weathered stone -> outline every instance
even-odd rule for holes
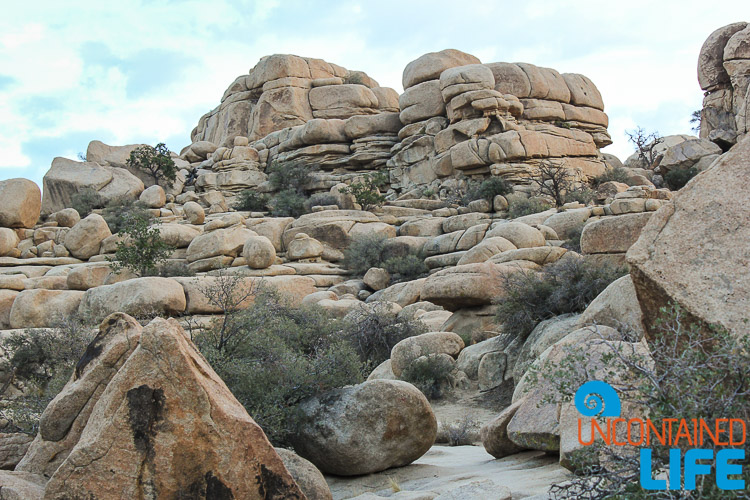
[[[275,262],[276,256],[275,248],[269,239],[263,236],[252,236],[248,238],[243,247],[242,254],[248,266],[255,269],[264,269],[269,267]]]
[[[287,258],[291,260],[313,259],[322,256],[324,251],[323,245],[315,239],[304,233],[297,233],[294,238],[289,243],[287,250]]]
[[[166,194],[163,188],[158,185],[154,185],[144,190],[140,195],[139,201],[149,208],[162,208],[166,203]]]
[[[386,288],[390,283],[391,277],[387,270],[380,268],[370,268],[363,278],[364,283],[373,290],[377,291]]]
[[[10,321],[10,315],[12,307],[16,297],[20,294],[18,291],[6,289],[0,289],[0,330],[11,328]]]
[[[581,235],[581,249],[583,253],[619,253],[626,252],[637,240],[643,228],[651,217],[651,213],[646,212],[601,218],[586,225]]]
[[[460,336],[451,332],[430,332],[401,340],[395,345],[391,352],[391,369],[398,378],[410,364],[419,357],[434,354],[446,354],[455,358],[464,347],[464,343]]]
[[[481,64],[480,60],[474,56],[454,49],[447,49],[439,52],[428,53],[411,62],[405,67],[402,80],[403,88],[407,89],[415,85],[425,81],[438,79],[443,71],[449,68],[473,64]]]
[[[52,218],[57,222],[59,226],[63,227],[67,227],[71,228],[80,221],[80,216],[78,212],[73,208],[67,208],[54,213]]]
[[[438,80],[430,80],[416,85],[406,90],[399,98],[399,104],[401,111],[399,117],[400,121],[405,124],[409,124],[422,121],[434,117],[445,115],[445,105],[440,88],[440,84]]]
[[[482,427],[480,433],[483,446],[488,453],[496,458],[502,458],[522,451],[524,448],[516,444],[508,438],[507,426],[524,400],[522,400],[512,404],[500,413],[500,415]]]
[[[580,321],[582,325],[595,324],[610,326],[626,334],[631,333],[635,336],[634,340],[640,340],[644,334],[641,310],[631,276],[627,275],[614,281],[591,302],[581,316]]]
[[[539,230],[521,222],[510,222],[500,223],[491,228],[486,235],[487,238],[494,237],[502,237],[508,240],[518,248],[524,248],[546,246],[546,241],[544,236]]]
[[[747,22],[739,22],[725,26],[714,31],[706,40],[701,48],[698,60],[698,81],[701,89],[708,91],[715,89],[721,85],[730,83],[729,76],[723,66],[725,46],[730,38],[736,33],[742,30],[747,26]]]
[[[218,229],[204,233],[192,240],[187,249],[186,260],[191,262],[216,256],[222,256],[237,257],[241,252],[246,241],[253,236],[258,236],[255,232],[241,226],[228,227],[230,228]]]
[[[311,463],[290,450],[276,447],[274,449],[281,459],[284,465],[308,500],[332,500],[331,492],[322,473]]]
[[[99,253],[100,247],[103,240],[112,235],[111,231],[103,217],[97,214],[91,214],[83,219],[67,232],[64,239],[64,245],[72,256],[81,259],[88,259]]]
[[[409,464],[427,452],[434,442],[437,431],[437,422],[428,402],[420,391],[407,382],[384,380],[372,380],[361,384],[332,390],[303,402],[301,406],[302,416],[299,428],[292,438],[295,450],[325,473],[348,476],[366,474]]]
[[[119,497],[134,498],[152,496],[175,498],[192,491],[201,496],[221,498],[305,498],[263,433],[192,344],[176,321],[156,319],[143,329],[139,344],[112,378],[96,403],[76,445],[52,476],[47,487],[53,498],[82,497],[110,498]]]
[[[19,239],[17,233],[13,230],[8,228],[0,227],[0,257],[5,256],[11,254],[14,249],[16,249],[19,243]]]
[[[183,208],[186,220],[191,224],[199,225],[203,223],[205,218],[205,212],[203,208],[197,203],[193,201],[190,201],[185,204]]]
[[[81,300],[79,310],[82,314],[102,318],[114,312],[122,312],[136,316],[145,316],[151,314],[164,314],[169,315],[184,312],[186,308],[186,298],[182,287],[175,279],[156,277],[143,277],[90,289],[85,292]]]
[[[84,293],[79,291],[33,289],[23,291],[15,298],[10,313],[10,324],[12,328],[40,328],[56,326],[61,321],[77,311]]]
[[[2,500],[42,500],[44,495],[47,479],[43,476],[24,472],[0,470],[0,493]]]
[[[36,184],[30,180],[19,178],[15,178],[2,181],[0,181],[0,200],[2,200],[0,207],[0,227],[13,228],[31,228],[35,225],[39,218],[41,210],[41,192]]]
[[[477,263],[485,262],[494,256],[510,250],[516,249],[515,245],[503,237],[496,236],[486,238],[466,252],[458,261],[458,265]]]
[[[750,158],[750,140],[744,140],[727,153],[710,169],[700,174],[674,196],[674,201],[657,210],[644,228],[639,239],[628,252],[628,261],[643,315],[647,333],[651,333],[660,308],[671,302],[682,305],[691,321],[722,325],[735,334],[744,335],[746,331],[747,298],[750,294],[750,268],[748,258],[748,243],[750,239],[750,229],[745,222],[750,216],[750,173],[747,168]]]
[[[440,305],[452,311],[462,307],[490,304],[504,293],[502,276],[507,273],[517,272],[520,268],[511,265],[483,263],[458,266],[437,272],[426,278],[420,295],[421,299]]]
[[[108,263],[96,263],[98,264],[87,265],[76,267],[67,274],[66,281],[67,288],[71,290],[79,290],[83,291],[100,286],[104,285],[108,277],[113,271]]]

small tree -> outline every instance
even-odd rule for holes
[[[635,145],[638,156],[644,168],[648,168],[652,166],[658,157],[658,153],[656,150],[656,145],[663,143],[664,139],[660,136],[658,132],[647,133],[645,129],[638,126],[635,130],[625,131],[631,143]]]
[[[368,210],[382,205],[386,199],[380,192],[380,187],[384,186],[388,180],[386,175],[381,172],[365,175],[363,180],[352,184],[346,188],[343,188],[339,191],[344,194],[353,194],[357,203],[361,205],[362,210]]]
[[[222,314],[221,323],[217,330],[212,330],[207,334],[216,352],[222,352],[234,335],[239,332],[235,329],[228,328],[230,317],[235,313],[240,310],[242,305],[247,303],[250,298],[258,293],[259,287],[257,283],[239,275],[228,273],[226,269],[220,269],[215,279],[206,284],[199,284],[198,289],[205,297],[209,304],[219,309]]]
[[[701,126],[702,120],[702,109],[694,110],[691,116],[690,122],[691,126],[691,131],[697,134],[700,133]]]
[[[117,244],[115,258],[107,257],[113,270],[118,272],[126,268],[131,270],[140,277],[155,273],[160,265],[162,265],[175,249],[163,240],[157,227],[160,221],[156,220],[151,225],[149,219],[139,214],[126,216],[125,227],[122,231],[126,239]]]
[[[176,179],[177,168],[169,153],[168,149],[164,143],[159,143],[155,148],[148,145],[140,146],[131,152],[129,157],[126,162],[129,167],[141,170],[152,176],[156,184],[163,180],[170,184]]]
[[[550,196],[555,202],[555,206],[559,208],[566,203],[566,193],[573,190],[573,180],[569,170],[562,165],[557,165],[548,160],[538,163],[536,175],[532,176],[531,180],[537,187],[540,194]]]

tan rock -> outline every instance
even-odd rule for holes
[[[395,284],[385,289],[379,291],[368,297],[367,302],[386,301],[396,303],[403,307],[414,303],[418,301],[426,278],[419,279]]]
[[[140,195],[139,201],[149,208],[161,208],[165,206],[166,202],[166,194],[163,188],[158,185],[154,185],[144,190]]]
[[[462,265],[440,271],[426,278],[420,294],[421,300],[429,301],[442,306],[451,311],[463,307],[491,304],[495,299],[503,294],[502,276],[507,273],[517,272],[520,268],[505,264],[480,263]]]
[[[276,256],[275,248],[269,239],[263,236],[251,236],[246,241],[242,250],[242,254],[248,266],[255,269],[264,269],[269,267],[275,262]]]
[[[546,246],[546,241],[544,236],[539,230],[521,222],[510,222],[500,223],[491,228],[486,234],[486,238],[497,237],[502,237],[509,241],[518,248],[524,248]]]
[[[67,288],[71,290],[80,290],[84,291],[93,288],[104,285],[112,272],[111,266],[107,263],[98,263],[90,265],[80,266],[73,269],[67,274],[66,281]]]
[[[278,447],[274,449],[281,459],[284,465],[308,500],[332,500],[331,492],[322,473],[311,463],[290,450]]]
[[[205,218],[205,212],[203,208],[197,203],[193,201],[190,201],[185,204],[183,208],[186,220],[191,224],[199,225],[203,223]]]
[[[19,178],[15,178],[2,181],[0,181],[0,200],[3,200],[0,206],[0,227],[13,228],[31,228],[35,225],[39,218],[41,210],[41,192],[36,184],[30,180]]]
[[[635,340],[640,340],[644,334],[641,310],[631,276],[627,275],[614,281],[598,296],[588,306],[581,316],[580,321],[581,325],[595,324],[609,326],[627,334],[631,333],[635,335]]]
[[[446,354],[454,358],[457,356],[464,347],[464,343],[460,336],[451,332],[429,332],[402,340],[395,345],[391,352],[391,368],[395,376],[400,377],[405,369],[414,361],[419,357],[434,354]]]
[[[164,242],[175,248],[187,248],[193,240],[201,234],[199,230],[191,226],[183,224],[176,224],[171,223],[167,224],[160,224],[155,226]]]
[[[297,233],[291,241],[289,242],[287,250],[287,258],[291,260],[314,259],[323,255],[324,249],[323,245],[315,239],[304,233]]]
[[[84,293],[79,291],[33,289],[23,291],[15,298],[10,313],[10,324],[12,328],[36,328],[53,327],[61,321],[77,311]]]
[[[186,258],[188,262],[192,262],[217,256],[223,256],[236,257],[240,254],[245,243],[251,236],[257,236],[255,232],[241,226],[236,226],[227,228],[214,230],[209,232],[205,232],[193,239],[187,249],[187,253]]]
[[[434,442],[437,431],[437,422],[428,401],[420,391],[406,382],[386,380],[372,380],[361,384],[332,390],[303,402],[301,406],[302,415],[300,427],[293,437],[293,445],[298,453],[309,460],[325,473],[347,476],[366,474],[409,464],[427,452]]]
[[[545,220],[544,225],[554,230],[560,239],[566,239],[570,237],[574,231],[580,228],[591,216],[591,210],[588,208],[578,208],[574,209],[569,209],[555,214]]]
[[[411,62],[405,67],[402,80],[403,88],[407,89],[417,84],[425,81],[438,79],[444,70],[454,67],[481,63],[479,59],[469,54],[453,49],[448,49],[438,52],[428,53]]]
[[[19,294],[19,291],[4,289],[0,289],[0,330],[11,328],[10,321],[10,315],[13,303]]]
[[[643,228],[648,222],[652,214],[647,212],[601,218],[586,225],[581,235],[581,251],[586,254],[599,253],[619,253],[626,252],[638,239]]]
[[[47,480],[44,476],[22,472],[2,470],[0,473],[0,487],[2,490],[2,498],[9,500],[42,500],[44,493]]]
[[[386,288],[390,283],[391,277],[387,270],[380,268],[370,268],[363,278],[364,283],[373,290],[377,291]]]
[[[67,232],[64,239],[64,245],[72,256],[81,259],[88,259],[99,253],[100,247],[103,240],[112,235],[111,231],[103,217],[97,214],[91,214],[83,219]]]
[[[157,494],[166,498],[175,498],[187,491],[198,491],[202,495],[222,495],[228,498],[305,498],[260,429],[253,421],[189,340],[176,321],[156,319],[143,329],[139,345],[119,369],[97,401],[78,442],[51,478],[47,488],[50,498],[84,497],[111,498],[117,497],[136,498]],[[94,462],[85,457],[99,456]]]
[[[515,402],[501,412],[499,416],[482,426],[480,433],[483,446],[488,453],[496,458],[502,458],[522,451],[524,448],[516,444],[508,438],[507,428],[508,424],[513,417],[523,401],[523,400]]]
[[[499,264],[517,261],[527,261],[532,262],[541,266],[555,262],[561,258],[568,251],[560,247],[546,246],[542,247],[523,248],[514,250],[507,250],[492,257],[488,260],[493,263]]]
[[[66,208],[55,213],[52,218],[57,222],[59,226],[63,227],[67,227],[71,228],[80,221],[80,216],[78,212],[73,208]]]
[[[90,315],[97,318],[103,318],[114,312],[122,312],[139,317],[155,314],[161,314],[170,315],[184,312],[186,308],[186,298],[182,287],[175,279],[156,277],[142,277],[108,285],[92,288],[83,293],[79,310],[83,315]],[[81,293],[83,292],[67,292],[71,293]]]
[[[507,251],[516,249],[515,245],[503,237],[497,236],[486,238],[466,252],[458,261],[458,265],[460,265],[485,262],[496,255]]]
[[[438,80],[429,80],[407,89],[399,96],[399,106],[401,111],[399,117],[400,121],[405,124],[409,124],[422,121],[434,117],[445,115],[445,105],[440,88],[440,84]]]
[[[698,80],[702,90],[712,90],[717,88],[722,84],[727,84],[731,81],[723,65],[725,47],[730,38],[736,33],[742,30],[747,26],[747,22],[738,22],[720,28],[711,33],[704,43],[700,51],[698,62]]]
[[[15,249],[17,248],[20,240],[17,234],[14,230],[8,228],[0,227],[0,257],[8,255]]]
[[[314,118],[337,119],[345,119],[358,114],[365,114],[374,113],[378,106],[378,100],[374,93],[364,85],[352,84],[334,85],[313,88],[309,92],[309,98]]]

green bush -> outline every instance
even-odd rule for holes
[[[680,167],[671,169],[664,177],[664,181],[669,188],[674,191],[678,190],[685,186],[690,180],[698,174],[698,170],[694,167]]]
[[[398,275],[402,279],[408,281],[416,279],[428,273],[430,268],[425,264],[424,260],[421,256],[414,254],[408,254],[404,256],[391,257],[382,262],[382,267],[386,269],[391,275]]]
[[[169,185],[176,179],[177,169],[168,149],[164,143],[160,143],[155,147],[147,145],[140,146],[131,152],[126,162],[129,167],[143,171],[152,177],[155,184],[159,184],[163,180]]]
[[[354,183],[346,188],[343,188],[339,191],[344,194],[352,194],[355,198],[356,202],[362,207],[362,210],[370,210],[383,204],[386,199],[380,192],[380,188],[384,186],[388,180],[387,174],[380,172],[369,174],[364,176],[362,181]]]
[[[292,189],[287,189],[279,192],[273,196],[269,203],[271,210],[271,215],[275,217],[299,217],[307,212],[305,205],[306,200],[305,196]]]
[[[269,196],[251,189],[247,189],[242,191],[241,191],[236,200],[234,206],[235,210],[242,211],[257,211],[262,212],[268,210]]]
[[[568,231],[568,237],[565,241],[562,246],[568,250],[574,251],[580,253],[581,251],[580,242],[583,229],[586,225],[585,222],[578,225],[572,229]]]
[[[154,218],[151,213],[141,202],[130,199],[116,199],[109,202],[105,207],[102,214],[110,230],[114,234],[125,231],[133,219],[140,218],[150,221]]]
[[[349,245],[344,251],[343,267],[351,271],[358,276],[363,276],[372,267],[380,267],[382,261],[381,258],[387,237],[379,233],[370,233],[353,237]]]
[[[583,258],[564,258],[557,262],[546,266],[540,271],[521,271],[509,273],[503,276],[505,295],[498,300],[496,317],[504,332],[515,334],[525,339],[539,322],[562,314],[582,312],[608,285],[627,272],[623,269],[618,269],[605,265],[599,265]]]
[[[450,375],[454,368],[453,364],[446,357],[439,355],[431,354],[414,360],[402,373],[401,378],[406,381],[411,383],[416,387],[429,399],[439,399],[443,395],[445,388],[449,383]]]
[[[505,195],[511,193],[512,189],[505,180],[499,177],[495,177],[494,176],[483,181],[479,186],[478,193],[481,198],[491,201],[493,201],[495,196],[500,195]]]
[[[595,195],[594,191],[586,187],[579,187],[574,189],[570,190],[565,193],[564,198],[565,203],[576,202],[587,205],[593,201]]]
[[[363,366],[353,348],[340,334],[338,321],[331,319],[319,309],[293,308],[271,289],[260,292],[251,306],[230,316],[227,327],[233,333],[223,348],[218,349],[212,333],[208,331],[196,335],[196,344],[233,393],[262,428],[275,446],[287,446],[289,436],[294,433],[299,415],[298,404],[305,399],[333,388],[361,382],[363,378]]]
[[[509,203],[508,214],[509,218],[512,219],[545,211],[551,209],[550,205],[537,200],[527,199],[514,199]]]
[[[626,169],[620,166],[616,166],[607,168],[603,174],[594,178],[592,182],[594,186],[598,186],[606,182],[615,182],[622,183],[630,185],[629,175]]]
[[[122,232],[126,237],[124,241],[118,243],[114,258],[110,257],[107,258],[114,272],[118,272],[126,268],[131,270],[139,276],[147,276],[156,273],[158,269],[174,251],[173,247],[164,242],[157,227],[160,222],[156,219],[154,226],[148,218],[137,215],[127,215],[124,222],[125,226]]]
[[[265,171],[269,176],[269,181],[274,190],[278,191],[291,190],[299,194],[303,194],[307,192],[308,186],[311,181],[310,167],[302,164],[286,163],[279,163],[275,162]]]
[[[61,320],[54,329],[31,329],[12,333],[2,340],[2,349],[6,353],[1,363],[3,371],[14,381],[23,382],[27,389],[23,396],[11,397],[0,394],[0,417],[8,422],[2,432],[21,432],[33,435],[38,431],[39,418],[48,404],[62,389],[70,377],[89,343],[94,338],[94,322],[75,314]]]
[[[98,192],[91,188],[85,188],[71,197],[71,207],[75,209],[79,214],[81,218],[84,218],[90,214],[95,209],[101,208],[105,205],[105,201],[101,195]]]
[[[370,371],[386,360],[390,358],[392,348],[403,339],[426,333],[426,326],[421,321],[410,318],[400,318],[388,310],[384,305],[375,303],[344,319],[341,335],[353,346],[360,359]]]

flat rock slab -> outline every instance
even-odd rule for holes
[[[43,257],[22,259],[10,257],[0,257],[0,267],[23,266],[56,266],[76,264],[82,264],[84,261],[71,257]]]

